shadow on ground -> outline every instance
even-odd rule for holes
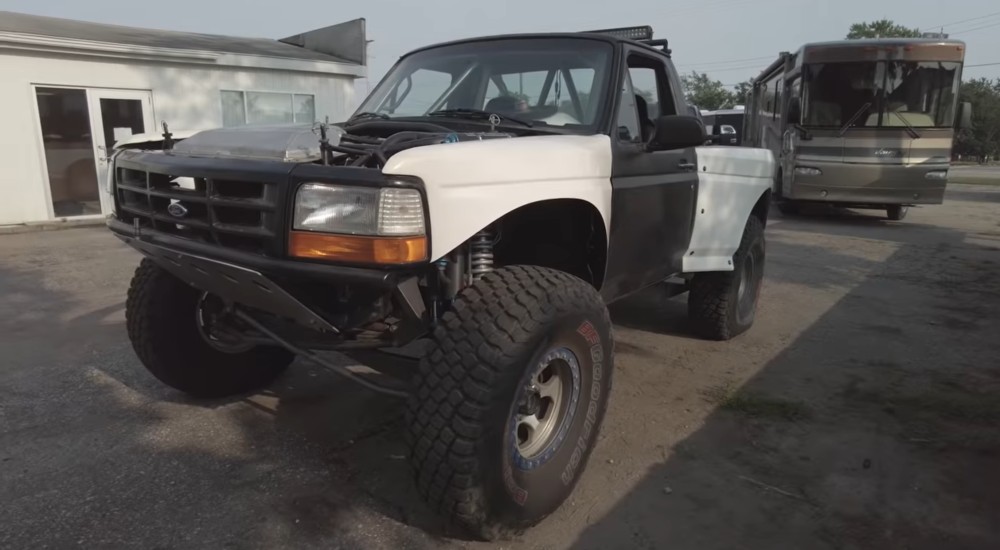
[[[1000,251],[963,244],[964,234],[926,227],[918,234],[920,243],[896,233],[889,224],[877,231],[866,229],[864,239],[885,239],[896,248],[883,267],[859,278],[850,291],[744,385],[704,394],[717,408],[693,434],[674,446],[665,462],[653,467],[608,514],[583,531],[572,547],[582,549],[633,548],[951,548],[997,548],[1000,532],[995,510],[1000,509],[1000,473],[995,466],[1000,454],[1000,362],[1000,347],[994,328],[1000,320],[1000,285],[992,261],[1000,258]],[[777,221],[771,227],[849,235],[870,221],[847,215],[848,223],[804,218]],[[813,250],[811,259],[801,243],[799,251],[782,247],[782,254],[821,267],[830,251]],[[927,253],[946,253],[947,262],[928,261]],[[621,452],[633,444],[623,440]]]
[[[125,334],[122,301],[137,256],[110,243],[106,260],[116,265],[107,273],[99,273],[91,248],[66,254],[59,236],[37,250],[10,255],[0,269],[0,346],[3,352],[0,386],[4,388],[0,411],[0,547],[136,547],[155,548],[290,547],[303,548],[438,548],[449,531],[422,505],[413,490],[398,432],[401,405],[396,400],[375,396],[327,372],[304,364],[292,369],[265,392],[227,400],[195,401],[160,384],[139,365]]]
[[[701,427],[677,445],[664,444],[664,461],[650,469],[606,516],[589,519],[566,508],[556,524],[550,520],[515,544],[531,547],[541,538],[562,541],[545,547],[624,548],[996,548],[1000,535],[994,511],[1000,507],[996,392],[999,388],[995,327],[1000,319],[1000,286],[988,258],[997,259],[997,251],[963,243],[963,234],[913,224],[904,232],[897,223],[851,218],[774,220],[767,283],[802,285],[821,292],[846,284],[853,289],[742,386],[698,396],[716,407]],[[155,547],[436,548],[462,541],[422,504],[411,483],[400,432],[401,407],[397,401],[372,395],[320,369],[300,364],[265,392],[229,400],[197,403],[159,384],[139,365],[125,336],[121,300],[137,256],[114,246],[99,261],[85,248],[67,254],[55,244],[4,262],[0,276],[0,346],[3,350],[0,411],[0,547]],[[615,307],[618,327],[684,337],[685,302],[645,296]],[[832,234],[883,242],[888,259],[883,263],[851,253],[849,242],[840,249],[816,246],[809,237]],[[655,349],[631,333],[617,345],[620,355],[668,361],[672,339]],[[604,434],[601,445],[623,454],[638,446],[636,438],[663,437],[647,428]],[[638,395],[662,391],[627,377],[636,369],[625,360],[617,383]],[[601,495],[617,489],[594,481],[587,491]],[[600,463],[591,464],[585,479],[603,476]],[[630,394],[610,406],[628,410]],[[787,303],[778,295],[776,309],[783,313]]]

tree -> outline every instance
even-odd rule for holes
[[[750,92],[752,91],[752,80],[747,80],[737,84],[734,88],[733,97],[734,103],[743,105],[747,104]]]
[[[1000,153],[1000,79],[992,80],[984,78],[962,82],[960,93],[960,101],[972,103],[972,128],[964,129],[957,134],[955,146],[955,153],[976,158],[987,156],[994,158]]]
[[[921,37],[921,32],[917,29],[895,24],[893,21],[886,19],[876,21],[856,23],[851,26],[846,37],[848,39],[881,38],[906,38]]]
[[[733,105],[735,96],[725,87],[721,81],[713,80],[706,74],[693,71],[689,75],[682,76],[682,82],[688,102],[701,109],[714,110]]]

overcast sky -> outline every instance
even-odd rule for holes
[[[794,51],[804,42],[843,38],[851,23],[886,17],[904,25],[937,31],[944,24],[944,31],[968,43],[967,65],[998,63],[991,66],[967,67],[965,77],[1000,77],[1000,3],[996,0],[537,0],[364,0],[352,2],[329,0],[256,1],[243,0],[0,0],[1,10],[133,26],[229,35],[278,38],[364,16],[371,44],[370,75],[377,81],[402,53],[422,45],[471,36],[519,32],[572,31],[621,26],[650,24],[658,38],[669,39],[679,71],[698,70],[731,85],[756,75],[783,50]]]

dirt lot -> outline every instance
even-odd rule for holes
[[[999,548],[1000,539],[1000,338],[1000,188],[954,185],[945,205],[914,209],[903,223],[885,222],[874,213],[820,211],[792,219],[776,216],[768,226],[769,254],[762,310],[753,331],[730,343],[693,340],[684,330],[684,298],[664,301],[651,292],[614,307],[618,342],[616,385],[599,446],[571,503],[522,538],[497,548]],[[124,291],[138,256],[99,228],[0,237],[0,548],[64,547],[219,548],[488,548],[451,532],[423,507],[410,484],[400,440],[400,406],[305,365],[295,369],[265,393],[228,401],[194,402],[158,384],[140,368],[124,335]]]

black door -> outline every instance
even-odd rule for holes
[[[686,112],[678,109],[679,97],[671,88],[667,58],[636,50],[626,52],[628,70],[624,72],[620,90],[618,117],[612,137],[612,213],[608,263],[602,295],[609,302],[663,280],[681,271],[682,259],[689,245],[697,194],[697,159],[694,147],[670,151],[649,152],[645,145],[651,138],[655,124],[649,116],[650,109],[662,116]]]

